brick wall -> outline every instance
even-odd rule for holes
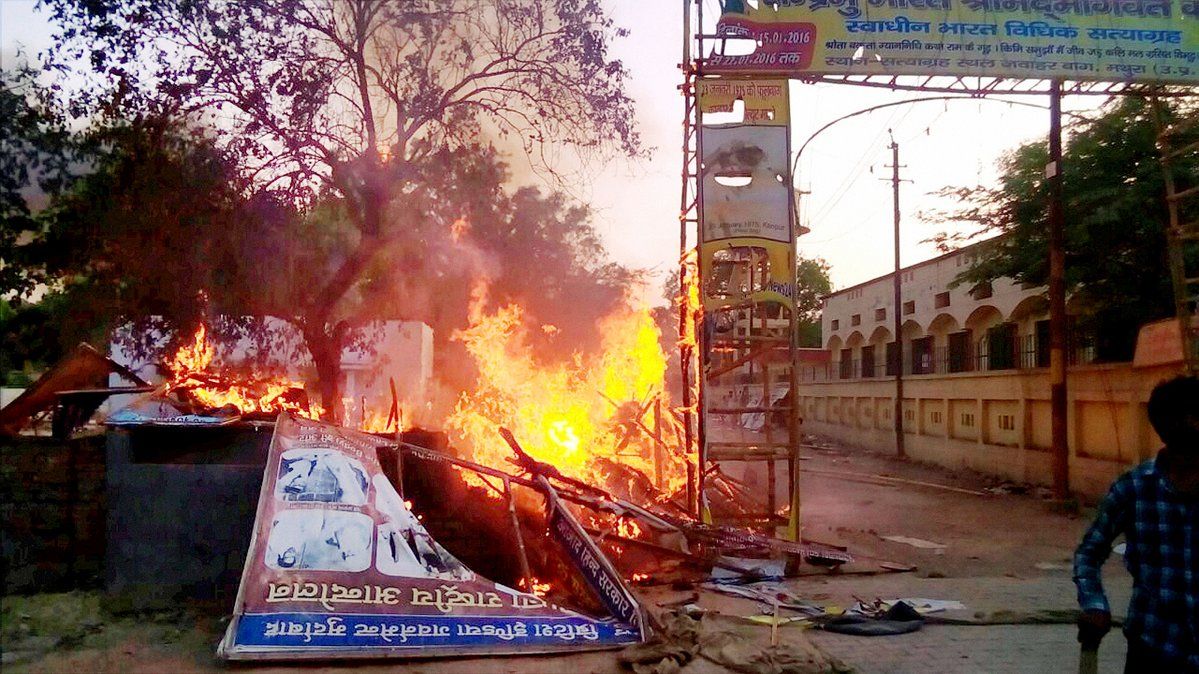
[[[105,448],[102,434],[65,441],[43,438],[0,438],[0,524],[3,536],[0,540],[0,573],[5,594],[71,589],[97,586],[102,575],[105,546]]]

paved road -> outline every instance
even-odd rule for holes
[[[803,476],[805,536],[847,546],[868,565],[871,558],[915,564],[915,573],[873,575],[811,576],[787,582],[799,595],[835,605],[850,606],[855,599],[917,597],[961,601],[967,609],[942,614],[949,618],[993,622],[1055,621],[1059,624],[928,625],[914,634],[884,637],[859,637],[807,630],[804,635],[823,650],[863,674],[1016,673],[1040,674],[1077,671],[1079,654],[1075,627],[1066,623],[1077,608],[1069,563],[1073,549],[1089,521],[1090,512],[1072,514],[1036,496],[1035,488],[1027,494],[988,494],[984,496],[893,482],[872,484],[867,480],[838,478],[833,473],[886,476],[949,485],[969,491],[983,491],[991,484],[981,476],[942,470],[893,460],[885,455],[838,447],[810,452],[802,467],[812,470]],[[1117,556],[1105,568],[1105,582],[1118,619],[1123,615],[1130,589],[1130,579]],[[1122,673],[1126,644],[1118,631],[1103,641],[1099,672]],[[704,596],[701,602],[722,612],[746,614],[761,610],[748,601]],[[885,540],[883,536],[901,536],[936,542],[942,548],[920,548]]]
[[[830,633],[810,632],[808,637],[826,652],[853,666],[858,674],[928,674],[946,672],[966,674],[1041,674],[1077,671],[1079,653],[1074,628],[1063,625],[1023,625],[968,627],[930,625],[915,633],[888,637],[857,637]],[[1105,639],[1100,651],[1099,672],[1117,674],[1122,671],[1126,645],[1120,635]]]

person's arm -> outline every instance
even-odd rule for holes
[[[1131,511],[1131,486],[1128,480],[1122,478],[1115,482],[1101,503],[1095,520],[1085,534],[1074,555],[1073,579],[1077,587],[1079,607],[1084,611],[1111,612],[1102,584],[1101,573],[1102,567],[1110,555],[1114,539],[1126,530],[1128,517]]]
[[[1114,484],[1100,505],[1097,517],[1085,534],[1075,553],[1073,578],[1078,590],[1078,599],[1081,610],[1078,620],[1078,640],[1085,651],[1095,651],[1111,626],[1110,608],[1103,589],[1101,575],[1102,567],[1110,555],[1113,541],[1118,535],[1127,531],[1129,517],[1132,511],[1133,494],[1130,480],[1122,477]]]

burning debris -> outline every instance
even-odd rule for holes
[[[184,401],[195,407],[211,410],[230,409],[243,416],[258,416],[273,418],[281,412],[291,412],[310,418],[318,418],[323,410],[309,401],[303,383],[284,378],[239,377],[229,372],[215,372],[212,367],[216,350],[207,338],[207,326],[200,324],[191,341],[183,345],[165,367],[172,375],[160,395]]]
[[[310,402],[303,383],[283,377],[265,377],[241,375],[227,368],[218,368],[215,363],[216,350],[209,339],[207,325],[200,324],[190,340],[181,346],[162,368],[169,376],[165,383],[110,417],[107,422],[112,425],[159,423],[170,425],[205,425],[229,423],[240,420],[271,421],[281,412],[289,412],[308,418],[318,418],[323,411],[321,407]]]
[[[568,569],[565,577],[587,588],[598,598],[602,616],[581,612],[547,600],[551,587],[528,574],[518,590],[477,573],[440,544],[385,471],[380,447],[389,444],[378,437],[282,413],[277,419],[259,500],[256,523],[232,619],[217,653],[227,659],[290,659],[379,656],[427,657],[430,653],[455,655],[568,651],[621,647],[645,639],[645,613],[601,552],[560,504],[554,488],[541,477],[538,485],[547,505],[547,537],[554,541]],[[336,469],[323,479],[293,479],[314,456]]]
[[[470,310],[471,325],[456,335],[474,359],[479,372],[479,383],[473,391],[464,393],[445,423],[453,439],[471,460],[492,467],[510,466],[512,451],[496,433],[497,426],[510,427],[521,439],[528,458],[554,466],[561,475],[627,496],[652,498],[680,490],[686,482],[685,462],[678,437],[679,431],[664,382],[668,361],[660,345],[660,334],[647,307],[622,307],[598,323],[602,343],[598,355],[577,354],[568,362],[546,363],[532,349],[522,307],[512,304],[487,312],[487,285],[480,284],[475,287]]]
[[[546,364],[536,358],[524,332],[521,307],[512,304],[492,313],[485,312],[486,287],[477,288],[470,327],[459,336],[479,365],[480,385],[463,395],[447,421],[458,455],[471,460],[456,464],[458,477],[492,499],[510,497],[512,483],[537,489],[538,480],[554,481],[590,535],[614,557],[624,576],[646,582],[720,567],[753,575],[752,571],[720,559],[724,556],[776,557],[835,567],[850,560],[848,555],[830,548],[783,541],[740,529],[701,524],[693,518],[682,495],[688,466],[681,446],[682,429],[664,387],[666,364],[656,327],[647,310],[626,307],[601,322],[603,350],[591,359],[580,355],[568,363]],[[242,420],[271,420],[281,412],[314,419],[323,411],[308,401],[303,383],[280,377],[264,378],[242,375],[216,366],[216,353],[203,324],[164,366],[170,377],[160,388],[110,417],[110,425],[146,424],[187,425],[222,424]],[[715,474],[709,477],[724,508],[753,507],[756,495],[728,475]],[[517,582],[540,597],[558,584],[548,569],[530,570],[526,561]],[[371,418],[371,425],[394,433],[400,412],[397,408],[384,420]],[[512,508],[525,518],[532,509],[523,496]]]
[[[552,483],[557,494],[583,526],[584,530],[610,557],[623,578],[639,584],[667,583],[678,581],[697,583],[707,579],[714,568],[751,578],[763,577],[759,569],[774,565],[785,571],[775,575],[795,575],[801,563],[822,567],[836,567],[854,560],[845,550],[811,542],[795,542],[772,538],[734,527],[706,525],[668,501],[643,505],[562,473],[555,465],[533,459],[509,429],[500,428],[497,435],[509,449],[508,461],[522,472],[513,474],[411,445],[401,445],[401,456],[440,460],[457,466],[461,475],[474,474],[496,498],[510,498],[517,522],[538,521],[538,511],[521,497],[525,492],[537,492]],[[518,537],[516,544],[530,550],[522,587],[533,587],[545,577],[554,588],[561,580],[552,577],[552,569],[541,566],[544,555],[535,536]],[[516,528],[536,531],[537,526],[514,524]],[[500,490],[490,484],[499,479],[507,486]],[[513,495],[513,486],[528,488]],[[769,566],[759,561],[778,560]]]
[[[600,322],[602,348],[594,355],[577,355],[565,362],[548,362],[536,354],[527,330],[537,329],[552,338],[554,330],[525,325],[523,310],[517,304],[486,311],[486,286],[478,287],[471,307],[471,326],[457,335],[478,365],[479,386],[463,394],[445,423],[449,436],[438,452],[418,441],[387,450],[376,448],[379,470],[397,492],[394,513],[408,513],[426,537],[443,541],[449,554],[497,583],[548,604],[568,607],[585,621],[613,615],[622,625],[645,624],[629,585],[706,582],[717,568],[748,579],[763,578],[760,569],[776,567],[793,576],[801,563],[835,567],[852,560],[844,551],[816,544],[784,541],[737,528],[708,525],[697,521],[685,495],[690,467],[686,454],[685,408],[673,405],[665,385],[666,361],[655,322],[646,308],[624,307]],[[303,384],[283,377],[262,378],[221,368],[204,325],[165,363],[169,378],[158,390],[110,418],[110,424],[193,425],[290,418],[304,424],[322,411],[309,403]],[[760,496],[728,475],[710,474],[714,506],[754,509]],[[398,404],[386,417],[369,420],[389,442],[402,423]],[[400,551],[400,539],[392,537],[389,550]],[[289,564],[292,557],[284,550],[275,556]],[[369,546],[369,537],[357,536],[359,547]],[[481,538],[498,543],[480,550]]]

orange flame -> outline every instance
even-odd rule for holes
[[[304,389],[303,383],[280,377],[271,380],[255,379],[234,380],[210,370],[215,354],[215,349],[207,337],[207,326],[200,324],[189,343],[183,345],[165,366],[172,376],[167,385],[167,392],[174,390],[186,391],[190,398],[209,408],[219,408],[232,405],[242,413],[276,413],[280,411],[289,411],[316,419],[322,412],[320,407],[306,402],[303,398],[291,395],[294,389]]]
[[[670,447],[655,447],[650,410],[657,395],[663,407],[662,421],[669,420],[669,400],[664,387],[667,362],[660,343],[660,333],[647,307],[626,305],[600,320],[601,348],[597,354],[577,354],[564,362],[542,362],[531,349],[523,308],[512,303],[489,313],[487,284],[477,283],[472,290],[470,326],[453,337],[464,343],[479,370],[479,383],[475,391],[463,393],[446,423],[456,444],[465,449],[476,462],[507,469],[513,453],[496,432],[499,425],[509,427],[532,458],[555,465],[564,475],[610,489],[639,471],[651,481],[655,478],[655,450],[659,453],[663,470],[662,481],[668,492],[685,482],[685,468]],[[663,442],[672,444],[674,434],[666,428],[658,429]]]
[[[471,226],[468,220],[464,218],[459,218],[452,223],[451,222],[450,232],[452,243],[459,243],[471,230]]]
[[[370,433],[380,433],[380,434],[401,432],[411,427],[412,416],[408,405],[401,402],[398,409],[398,418],[392,417],[389,410],[380,410],[368,407],[365,414],[359,410],[352,414],[347,414],[346,424],[356,424],[358,429]],[[346,405],[348,410],[352,405]]]
[[[685,317],[683,323],[683,331],[679,338],[680,345],[697,345],[696,332],[696,324],[700,317],[702,312],[700,297],[698,263],[698,255],[696,249],[691,249],[682,258],[683,273],[681,294],[676,300],[681,311],[685,311]]]
[[[544,598],[552,588],[551,583],[544,583],[535,577],[531,577],[531,585],[523,578],[519,579],[518,583],[518,587],[523,590],[531,593],[540,598]]]
[[[632,519],[622,518],[617,521],[616,530],[619,535],[625,538],[637,538],[641,532],[641,527]]]
[[[207,329],[205,324],[201,323],[193,336],[192,343],[182,345],[172,360],[167,366],[176,379],[189,373],[206,371],[214,358],[214,349],[207,339]]]

